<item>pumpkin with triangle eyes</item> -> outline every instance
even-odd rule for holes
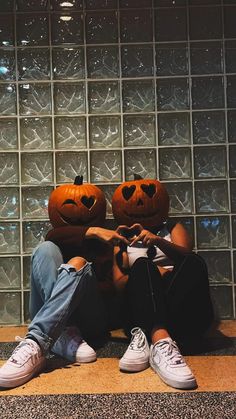
[[[125,182],[118,186],[113,195],[112,200],[112,208],[114,217],[118,224],[123,224],[129,226],[133,225],[134,223],[138,223],[147,228],[156,227],[162,224],[168,218],[169,204],[169,195],[164,185],[157,180],[153,179],[142,179],[139,175],[134,175],[134,180]]]
[[[83,184],[83,176],[76,176],[74,184],[69,184],[61,185],[52,192],[49,198],[48,211],[50,220],[53,227],[57,227],[69,225],[84,226],[99,226],[104,223],[106,214],[106,201],[104,193],[97,187],[89,183]]]

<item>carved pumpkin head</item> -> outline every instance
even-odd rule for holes
[[[68,184],[62,185],[57,188],[51,193],[48,206],[49,218],[53,227],[65,226],[66,225],[99,226],[104,223],[106,214],[106,201],[104,193],[96,186],[88,183],[83,184],[83,177],[78,175],[75,179],[74,184]]]
[[[158,180],[152,179],[142,179],[139,175],[134,175],[134,181],[123,182],[114,192],[112,199],[112,208],[114,217],[119,224],[123,224],[129,226],[133,225],[135,223],[139,223],[146,228],[157,227],[165,221],[168,215],[169,205],[169,196],[163,184],[161,184]]]

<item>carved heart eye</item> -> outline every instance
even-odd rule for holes
[[[81,200],[82,204],[88,208],[88,209],[92,209],[90,208],[94,205],[95,201],[95,197],[93,196],[88,197],[86,196],[82,196]]]
[[[142,183],[141,188],[150,198],[152,198],[156,191],[156,186],[153,184],[145,185],[147,184],[143,184]]]
[[[66,199],[63,203],[62,205],[70,204],[77,205],[75,201],[71,199]]]
[[[136,186],[134,185],[130,186],[127,186],[122,189],[122,194],[125,199],[126,200],[128,201],[130,199],[134,192],[136,188]]]

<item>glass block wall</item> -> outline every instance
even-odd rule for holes
[[[235,318],[236,248],[236,0],[6,0],[0,0],[0,254],[0,324],[20,324],[28,321],[30,255],[33,248],[42,241],[50,226],[47,211],[48,198],[52,189],[65,182],[73,182],[75,175],[82,174],[86,181],[95,183],[103,188],[109,203],[114,189],[121,181],[131,179],[134,172],[146,177],[157,177],[166,184],[171,198],[171,215],[181,220],[193,235],[196,249],[208,263],[212,295],[218,315],[222,318]],[[112,217],[110,204],[107,217]]]

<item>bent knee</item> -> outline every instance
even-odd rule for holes
[[[72,266],[77,270],[79,270],[86,265],[87,261],[85,258],[81,257],[78,256],[78,257],[71,258],[67,263]]]

